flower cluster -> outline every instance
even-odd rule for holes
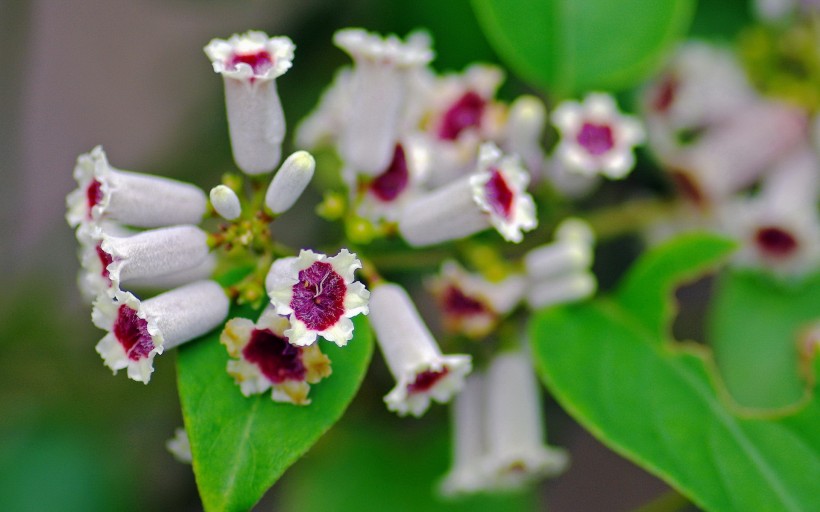
[[[793,104],[762,95],[753,87],[739,61],[729,49],[692,41],[682,46],[665,71],[644,93],[642,103],[650,135],[649,142],[654,154],[685,201],[677,220],[681,227],[704,227],[730,235],[742,244],[735,260],[739,265],[763,268],[783,276],[804,275],[820,267],[820,218],[817,207],[820,190],[820,148],[813,144],[807,111]]]

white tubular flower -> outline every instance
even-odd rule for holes
[[[530,231],[537,226],[534,201],[526,191],[530,176],[520,165],[516,156],[504,156],[495,145],[488,143],[481,146],[478,165],[475,173],[410,201],[402,211],[399,221],[399,231],[409,244],[415,246],[424,246],[465,237],[492,226],[496,228],[505,240],[517,243],[523,239],[522,231]]]
[[[346,345],[353,335],[353,324],[350,318],[359,314],[368,314],[368,301],[370,293],[361,282],[354,281],[354,272],[361,267],[361,262],[345,248],[332,258],[309,250],[300,251],[299,257],[282,258],[274,262],[266,278],[266,286],[270,299],[278,314],[289,316],[291,326],[283,332],[291,344],[298,346],[312,345],[316,340],[317,335],[340,346]]]
[[[440,275],[431,280],[428,286],[437,300],[443,319],[444,328],[450,331],[462,333],[473,338],[480,338],[487,335],[493,330],[501,316],[511,311],[522,299],[527,286],[526,280],[521,276],[515,275],[496,283],[488,281],[479,275],[467,273],[456,261],[449,260],[443,263]]]
[[[310,114],[301,121],[297,128],[295,138],[296,146],[312,149],[325,145],[335,144],[339,135],[343,131],[345,123],[348,117],[349,101],[351,97],[352,70],[348,68],[342,68],[337,71],[330,85],[324,90],[318,104]]]
[[[781,103],[769,102],[760,102],[743,110],[731,119],[708,131],[694,144],[687,147],[668,162],[672,179],[679,189],[682,195],[698,206],[707,206],[752,183],[779,159],[800,144],[806,136],[806,117],[802,111]]]
[[[388,409],[403,416],[409,413],[419,418],[429,407],[431,399],[441,403],[446,403],[461,390],[465,376],[472,370],[471,358],[467,355],[442,355],[438,346],[420,317],[409,296],[400,286],[388,283],[379,285],[372,291],[370,322],[383,355],[391,372],[398,383],[384,398]]]
[[[482,470],[485,452],[485,435],[483,427],[485,422],[484,404],[485,378],[481,374],[473,373],[466,378],[464,388],[454,399],[450,408],[452,423],[453,465],[440,484],[440,492],[447,497],[473,493],[490,488],[492,483]]]
[[[587,175],[601,174],[610,179],[622,179],[634,168],[635,160],[632,147],[644,141],[644,129],[634,117],[621,115],[614,100],[610,95],[602,93],[588,94],[582,103],[567,101],[560,104],[553,113],[552,121],[561,134],[561,138],[555,153],[569,169]]]
[[[599,174],[589,175],[581,174],[568,168],[564,161],[554,154],[546,158],[543,166],[545,169],[545,177],[556,191],[571,199],[579,199],[587,196],[602,182],[602,178]]]
[[[679,48],[666,71],[643,94],[643,109],[651,120],[662,122],[673,130],[700,129],[728,119],[757,100],[757,96],[736,56],[730,49],[696,41],[689,41]],[[650,143],[655,130],[649,130]]]
[[[538,385],[529,357],[523,352],[508,352],[500,354],[494,358],[489,368],[485,385],[486,400],[485,407],[486,444],[487,452],[484,468],[499,488],[516,488],[541,477],[555,475],[563,471],[568,465],[568,455],[564,450],[547,445],[544,441],[544,430]]]
[[[418,139],[410,137],[396,144],[391,162],[383,172],[374,177],[365,184],[359,207],[357,211],[362,216],[376,222],[383,220],[396,222],[400,216],[403,205],[418,194],[423,177],[424,160],[428,156],[422,147],[420,151]]]
[[[219,185],[211,189],[209,196],[213,207],[217,214],[227,220],[231,221],[237,219],[241,214],[241,205],[238,197],[234,191],[225,185]]]
[[[284,333],[290,326],[288,319],[278,315],[271,307],[264,312],[256,323],[244,318],[235,318],[228,321],[219,339],[232,358],[227,365],[227,371],[235,380],[244,396],[263,393],[270,389],[272,401],[306,405],[310,403],[308,396],[311,384],[317,383],[331,374],[330,360],[320,350],[317,344],[306,347],[300,347],[290,344]]]
[[[340,152],[347,165],[365,174],[374,175],[386,168],[391,159],[406,106],[406,98],[409,70],[428,64],[433,56],[432,49],[415,41],[404,43],[395,36],[381,37],[363,30],[350,28],[338,31],[334,36],[334,44],[349,54],[354,62],[353,74],[351,78],[348,115],[340,137]]]
[[[191,464],[193,459],[191,449],[190,442],[187,433],[184,428],[180,427],[175,430],[174,437],[166,441],[165,447],[177,461],[186,464]]]
[[[736,261],[739,265],[767,268],[780,275],[804,275],[820,268],[820,217],[817,210],[818,190],[820,183],[820,164],[816,155],[809,148],[803,148],[783,160],[763,182],[760,192],[756,197],[739,199],[724,206],[721,212],[725,228],[742,242],[741,250],[736,254]]]
[[[510,106],[506,128],[506,149],[511,153],[519,155],[525,163],[527,168],[534,177],[541,177],[545,156],[541,143],[547,119],[546,105],[539,98],[529,95],[519,96]]]
[[[521,167],[517,156],[505,156],[494,144],[488,143],[481,146],[479,156],[478,171],[470,177],[474,199],[481,209],[488,214],[490,222],[507,242],[519,243],[523,238],[522,232],[529,231],[537,227],[537,221],[534,201],[526,191],[530,178],[528,172]]]
[[[567,275],[558,276],[531,283],[528,288],[526,297],[528,305],[533,309],[539,309],[558,304],[572,302],[586,298],[594,294],[597,287],[597,280],[592,272],[574,272]]]
[[[214,281],[200,281],[163,293],[143,302],[129,292],[118,293],[115,300],[103,294],[95,301],[92,317],[94,325],[109,332],[96,344],[96,350],[102,357],[106,365],[116,374],[118,370],[127,369],[128,378],[148,384],[153,370],[154,356],[204,334],[218,326],[228,315],[229,301],[221,287]]]
[[[312,179],[315,168],[315,160],[311,154],[305,151],[296,151],[288,157],[275,175],[266,193],[265,204],[274,214],[280,214],[290,209],[296,202]]]
[[[102,279],[95,279],[100,286],[98,293],[107,292],[113,296],[120,288],[123,282],[138,279],[149,279],[156,278],[180,271],[184,271],[195,268],[205,261],[209,253],[206,233],[196,226],[185,225],[144,231],[130,236],[120,237],[112,236],[97,228],[90,236],[98,242],[87,249],[83,257],[83,265],[90,275],[95,273]]]
[[[207,200],[203,191],[194,185],[156,176],[119,170],[111,167],[101,146],[97,146],[90,152],[79,156],[74,171],[74,178],[79,186],[67,196],[67,222],[73,227],[86,223],[97,223],[107,219],[138,227],[156,227],[176,224],[199,223],[206,210]]]
[[[276,79],[282,75],[291,67],[295,46],[289,38],[282,36],[269,38],[264,32],[249,31],[241,35],[233,35],[229,40],[214,39],[203,49],[212,62],[214,71],[222,75],[224,80],[227,113],[232,150],[235,162],[242,171],[250,175],[264,174],[273,170],[281,159],[281,145],[285,135],[286,127],[284,115],[277,90]]]
[[[527,276],[531,281],[541,281],[551,278],[588,269],[592,263],[593,255],[594,234],[587,223],[579,219],[570,218],[562,222],[556,230],[556,241],[536,248],[528,252],[523,258]]]
[[[129,279],[127,283],[129,290],[167,290],[197,281],[208,279],[212,276],[217,265],[217,256],[213,253],[209,253],[199,264],[193,267],[168,274],[154,276],[134,279]]]

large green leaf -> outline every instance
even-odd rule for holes
[[[626,88],[636,84],[656,67],[678,39],[686,30],[694,12],[694,0],[473,0],[474,9],[488,39],[508,65],[521,76],[560,98],[583,91],[595,89],[614,90]]]
[[[366,421],[360,418],[352,422],[345,420],[317,445],[316,449],[294,467],[275,489],[281,499],[280,508],[283,512],[418,512],[480,512],[533,511],[539,509],[534,489],[514,493],[482,494],[447,501],[437,495],[436,486],[447,470],[450,453],[446,426],[439,421],[420,425],[403,419],[388,423],[369,417]]]
[[[249,510],[292,463],[297,460],[339,419],[356,393],[366,371],[373,349],[372,339],[366,321],[359,316],[355,322],[354,337],[344,349],[322,341],[322,349],[332,361],[332,375],[310,389],[311,404],[303,407],[273,402],[269,393],[246,399],[225,371],[228,358],[226,350],[218,341],[219,332],[181,348],[178,358],[178,383],[185,425],[191,444],[194,472],[205,510],[213,511]],[[253,312],[246,308],[234,312],[234,316],[256,317]]]
[[[820,405],[815,398],[790,415],[767,419],[739,416],[726,399],[707,348],[678,343],[658,333],[658,319],[669,321],[664,315],[645,315],[640,308],[635,314],[622,303],[600,298],[592,303],[549,310],[537,314],[531,325],[532,348],[540,375],[562,406],[605,444],[670,483],[700,506],[708,510],[743,511],[796,511],[820,510],[820,493],[816,492],[820,463]],[[662,256],[674,248],[682,264],[666,265],[669,274],[649,272],[643,281],[647,301],[659,299],[657,286],[693,277],[693,272],[708,265],[708,258],[698,257],[706,246],[714,246],[714,237],[687,237],[685,244],[677,240],[650,253],[636,268],[666,259]],[[715,260],[723,257],[730,247],[713,253]]]
[[[709,340],[713,348],[718,367],[731,395],[741,406],[759,409],[768,409],[792,406],[808,396],[806,376],[801,373],[798,341],[801,330],[811,323],[820,321],[820,273],[798,284],[784,283],[766,275],[746,271],[726,273],[718,282],[709,320]]]

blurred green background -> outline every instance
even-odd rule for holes
[[[159,358],[149,387],[110,374],[92,348],[102,335],[90,322],[90,307],[82,301],[75,285],[77,266],[75,237],[64,221],[64,197],[74,186],[71,173],[77,155],[103,143],[114,166],[189,180],[207,189],[217,183],[222,172],[232,169],[220,81],[201,50],[208,40],[253,28],[290,36],[298,46],[293,69],[277,82],[290,127],[314,105],[323,87],[347,57],[330,43],[334,31],[347,25],[403,35],[415,28],[426,27],[434,37],[438,70],[460,70],[469,62],[498,60],[481,32],[467,0],[386,2],[371,0],[340,1],[114,0],[0,0],[0,38],[6,51],[0,53],[0,123],[0,212],[5,227],[0,258],[0,348],[0,509],[5,510],[200,510],[191,468],[174,461],[163,446],[181,421],[175,386],[174,353]],[[379,354],[348,416],[278,483],[258,507],[263,510],[363,509],[357,495],[376,487],[373,510],[423,510],[433,506],[427,491],[448,467],[446,408],[437,407],[422,420],[398,420],[385,411],[380,398],[390,387]],[[536,494],[502,496],[488,502],[493,510],[629,510],[663,492],[665,485],[602,447],[546,398],[550,443],[568,448],[573,454],[573,466],[565,475],[544,484]],[[711,0],[695,22],[695,32],[715,34],[743,20],[743,2]],[[276,234],[297,245],[302,239],[293,225],[309,215],[318,198],[315,194],[300,201],[299,209],[285,217]],[[511,76],[501,93],[508,98],[531,90]],[[456,506],[472,510],[468,502]]]

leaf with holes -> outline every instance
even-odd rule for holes
[[[312,402],[308,407],[272,402],[269,392],[249,398],[244,397],[233,380],[226,372],[228,357],[225,347],[219,343],[219,331],[181,348],[178,357],[178,385],[186,431],[190,440],[193,457],[193,467],[204,508],[210,511],[248,510],[255,504],[291,464],[297,460],[340,418],[357,391],[366,371],[373,349],[372,339],[366,321],[361,317],[356,317],[354,337],[344,349],[321,340],[322,351],[332,360],[332,375],[311,387],[310,396]],[[258,314],[247,308],[238,308],[231,315],[255,319]]]
[[[543,88],[558,98],[593,89],[616,90],[633,86],[653,70],[686,30],[694,12],[694,0],[588,0],[581,2],[574,0],[472,0],[478,20],[489,40],[504,61],[523,78]]]
[[[705,349],[674,342],[660,335],[656,319],[669,320],[664,314],[643,315],[641,308],[634,313],[623,302],[602,298],[591,303],[548,310],[537,314],[530,326],[533,351],[541,378],[566,410],[605,444],[670,483],[702,508],[710,510],[785,511],[820,510],[820,493],[816,492],[820,463],[820,405],[816,397],[791,415],[765,419],[738,416],[724,399],[725,393],[717,383],[710,353]],[[646,268],[647,261],[675,261],[679,263],[657,266],[667,271],[630,274],[627,281],[641,275],[654,277],[642,280],[645,301],[659,301],[659,286],[691,278],[697,270],[707,268],[725,256],[731,246],[712,252],[713,259],[698,257],[721,242],[704,234],[674,241],[649,253],[635,268]],[[640,290],[636,288],[629,303],[639,303]]]

